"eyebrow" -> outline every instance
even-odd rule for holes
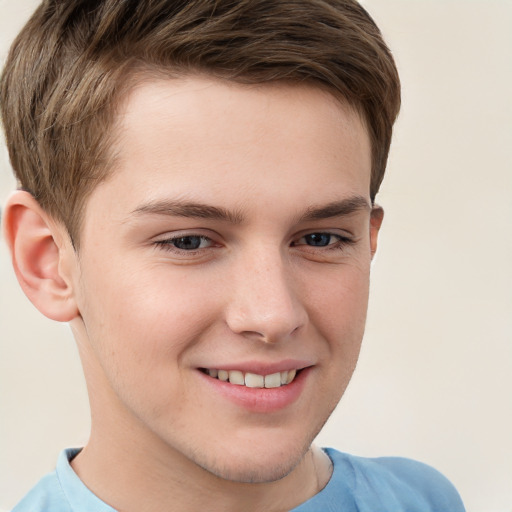
[[[240,224],[245,220],[241,211],[232,211],[222,207],[201,203],[171,199],[150,202],[137,207],[132,213],[140,215],[141,214],[160,215],[218,220],[235,224]],[[359,211],[369,211],[371,208],[367,200],[361,196],[354,196],[317,207],[313,206],[308,208],[299,218],[300,222],[319,220],[350,215]]]
[[[138,207],[131,213],[140,214],[148,214],[207,219],[224,221],[234,224],[239,224],[244,220],[241,212],[229,210],[221,207],[200,203],[176,200],[162,200],[148,203]]]
[[[340,200],[331,202],[324,206],[308,208],[304,214],[300,218],[301,221],[309,221],[326,219],[336,217],[346,216],[361,211],[370,211],[371,207],[366,199],[361,196],[355,196]]]

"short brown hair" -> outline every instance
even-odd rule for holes
[[[109,149],[116,108],[127,89],[135,70],[151,69],[177,76],[198,72],[243,83],[286,81],[317,83],[342,98],[359,111],[367,127],[372,145],[372,171],[370,195],[373,201],[384,175],[393,126],[400,104],[400,84],[393,58],[373,20],[359,3],[352,0],[44,0],[12,45],[0,83],[0,106],[12,166],[21,187],[29,191],[48,213],[65,224],[74,243],[78,247],[81,215],[86,199],[97,183],[107,176],[109,168]]]

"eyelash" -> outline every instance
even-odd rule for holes
[[[178,236],[162,240],[155,241],[155,244],[165,250],[170,252],[185,253],[191,255],[195,254],[200,251],[211,247],[214,243],[211,238],[203,235],[186,234],[184,235]],[[208,247],[200,247],[193,249],[188,250],[176,247],[175,243],[180,240],[184,240],[185,239],[199,239],[201,245],[204,242],[210,242],[211,245]]]
[[[203,235],[191,234],[182,235],[156,241],[155,245],[167,251],[182,254],[186,254],[192,256],[204,250],[215,246],[215,242],[209,237]],[[352,238],[333,233],[319,231],[305,234],[291,244],[292,247],[305,246],[315,250],[319,249],[324,251],[331,250],[342,250],[351,245],[354,245],[357,241]],[[297,243],[301,240],[315,235],[326,236],[337,239],[337,241],[323,245],[310,245],[306,243]],[[193,239],[198,239],[200,246],[189,250],[178,247],[175,244],[180,240]],[[208,247],[200,247],[205,242],[209,243]]]
[[[314,232],[308,233],[299,238],[299,241],[307,237],[311,237],[315,235],[327,235],[328,237],[337,239],[336,242],[325,245],[319,245],[299,244],[295,242],[291,245],[294,246],[303,245],[313,249],[330,250],[344,250],[347,246],[355,244],[356,241],[354,239],[338,234],[327,232],[320,232]]]

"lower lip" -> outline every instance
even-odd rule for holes
[[[301,370],[290,384],[284,385],[278,388],[251,388],[244,386],[231,384],[211,377],[199,370],[198,372],[204,383],[211,387],[214,391],[233,403],[242,408],[252,412],[263,413],[270,413],[280,411],[291,405],[298,399],[302,392],[311,369],[311,367]]]

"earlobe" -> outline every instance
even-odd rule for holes
[[[371,255],[372,260],[377,250],[378,242],[378,236],[383,220],[384,216],[384,212],[383,208],[375,204],[372,208],[370,220],[370,243]]]
[[[74,255],[71,245],[66,239],[65,228],[51,219],[41,208],[38,203],[30,193],[23,191],[16,191],[9,198],[4,211],[4,235],[11,252],[13,266],[18,280],[24,292],[32,303],[47,317],[57,321],[66,322],[76,317],[78,313],[73,293],[70,265]]]

